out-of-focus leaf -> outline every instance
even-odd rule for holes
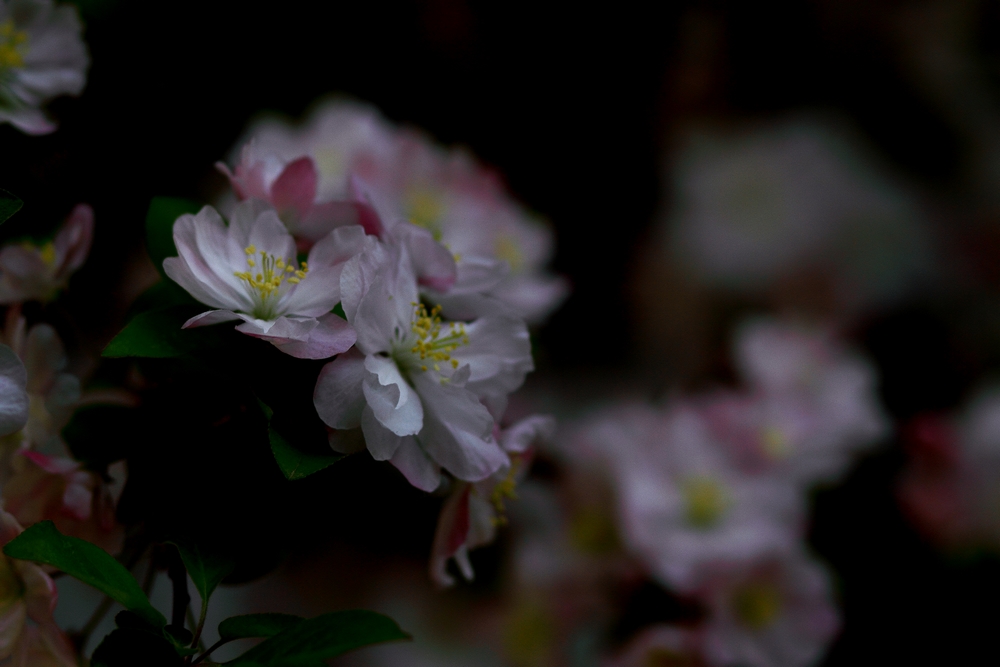
[[[353,610],[325,614],[315,618],[303,621],[255,646],[239,657],[224,664],[234,667],[305,667],[315,665],[357,648],[387,641],[410,639],[409,635],[401,630],[395,621],[386,616],[367,610]]]
[[[292,627],[305,620],[301,617],[293,615],[276,613],[261,613],[244,615],[227,618],[218,625],[218,632],[221,639],[229,641],[244,638],[272,637]]]
[[[345,456],[332,451],[321,453],[311,453],[302,451],[294,446],[273,428],[269,428],[268,433],[272,452],[282,472],[288,480],[298,480],[324,469],[342,459]]]
[[[166,624],[166,620],[161,613],[151,606],[147,597],[131,574],[117,561],[105,551],[87,541],[78,538],[62,535],[51,521],[42,521],[31,526],[4,547],[3,552],[10,557],[53,566],[104,593],[155,627],[160,628]]]
[[[172,358],[183,356],[198,350],[220,345],[222,332],[216,327],[200,327],[189,329],[181,329],[182,325],[198,311],[186,306],[175,306],[167,308],[141,313],[132,319],[120,333],[111,340],[102,353],[104,357],[118,358],[123,357]]]
[[[216,587],[225,577],[233,571],[235,564],[231,559],[216,552],[210,552],[195,544],[188,541],[176,541],[172,542],[177,548],[185,567],[203,601],[208,601]]]
[[[188,292],[170,279],[163,279],[150,287],[137,298],[130,309],[130,314],[133,316],[141,312],[164,309],[169,307],[186,305],[193,306],[198,306],[199,302],[192,297]]]
[[[6,190],[0,189],[0,223],[2,223],[20,210],[23,205],[23,201],[19,198]]]
[[[152,198],[146,217],[146,240],[147,250],[152,261],[159,271],[163,273],[162,262],[166,257],[177,256],[177,251],[173,239],[173,225],[179,216],[189,213],[197,213],[203,206],[191,200],[181,198],[157,196]]]

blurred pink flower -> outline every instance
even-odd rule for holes
[[[830,578],[824,567],[800,553],[793,553],[782,557],[735,563],[720,564],[698,592],[707,608],[708,616],[703,631],[704,651],[707,664],[718,667],[742,666],[751,667],[806,667],[817,662],[835,637],[840,627],[839,616],[833,601]]]
[[[347,261],[365,247],[368,240],[362,228],[354,225],[335,229],[312,247],[307,262],[297,263],[295,243],[273,209],[256,199],[237,205],[228,226],[213,208],[206,206],[196,215],[182,215],[174,224],[174,240],[180,256],[163,260],[166,274],[202,303],[217,308],[191,318],[183,327],[204,326],[228,321],[243,320],[236,328],[245,334],[266,340],[291,356],[310,359],[329,358],[350,348],[355,340],[355,333],[346,322],[331,311],[340,300],[340,275]]]
[[[25,388],[27,380],[25,367],[15,352],[9,347],[5,345],[0,345],[0,439],[7,437],[23,428],[28,419],[29,413],[29,398]]]
[[[725,447],[713,437],[709,425],[693,406],[677,402],[661,410],[639,404],[610,409],[584,423],[579,429],[578,454],[593,457],[605,464],[613,476],[623,534],[627,549],[641,558],[654,574],[669,586],[687,592],[697,587],[704,575],[703,566],[714,561],[740,561],[792,550],[801,538],[804,502],[793,483],[773,475],[747,475],[735,465]]]
[[[440,585],[446,587],[454,584],[455,580],[447,571],[447,563],[453,557],[464,578],[470,582],[475,576],[467,554],[470,550],[492,543],[496,536],[497,527],[506,523],[504,504],[506,499],[515,498],[515,486],[527,473],[532,457],[531,447],[537,441],[551,438],[555,430],[555,419],[545,416],[532,416],[521,420],[500,432],[497,441],[510,458],[509,463],[486,479],[475,483],[458,482],[442,508],[435,535],[430,561],[430,577]]]
[[[700,632],[690,628],[666,625],[656,625],[645,629],[638,633],[616,657],[602,663],[603,667],[705,667],[702,655],[702,637]]]
[[[53,613],[57,600],[57,591],[51,578],[38,566],[31,562],[12,559],[0,554],[0,665],[15,667],[76,667],[77,662],[74,649],[68,639],[55,623]],[[23,531],[14,517],[0,508],[0,548]]]
[[[0,0],[0,123],[8,122],[27,134],[46,134],[55,130],[56,126],[39,107],[48,101],[62,94],[77,95],[84,89],[89,61],[86,47],[82,39],[82,26],[75,7],[69,4],[56,6],[52,0]]]
[[[91,207],[85,204],[79,204],[74,209],[53,240],[38,246],[27,243],[11,243],[0,249],[0,304],[11,304],[31,300],[46,301],[54,299],[59,290],[65,288],[72,273],[82,266],[90,250],[93,235],[94,217]]]

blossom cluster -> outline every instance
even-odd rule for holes
[[[763,667],[814,664],[840,627],[828,572],[805,548],[806,492],[813,484],[835,480],[849,465],[853,455],[878,441],[888,428],[875,397],[874,373],[863,359],[838,344],[829,333],[767,320],[754,320],[743,326],[736,338],[735,357],[745,389],[672,400],[662,407],[634,403],[613,408],[580,424],[564,448],[610,474],[624,546],[667,588],[699,601],[709,613],[698,628],[665,627],[648,630],[621,657],[621,664],[645,664],[659,653],[695,656],[713,666],[750,665]]]

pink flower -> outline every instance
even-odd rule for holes
[[[89,252],[92,240],[94,220],[92,208],[85,204],[79,204],[74,208],[69,217],[53,240],[38,247],[28,243],[6,245],[0,252],[0,303],[9,304],[31,300],[48,301],[54,298],[60,289],[65,288],[72,273],[82,266]]]
[[[243,320],[236,328],[245,334],[266,340],[291,356],[312,359],[328,358],[347,350],[355,343],[355,332],[343,319],[330,312],[340,300],[340,275],[348,260],[372,243],[359,225],[336,228],[313,246],[305,263],[296,261],[296,245],[273,209],[257,200],[249,200],[237,206],[228,226],[213,208],[206,206],[196,215],[182,215],[174,224],[174,239],[180,257],[168,257],[163,262],[166,274],[201,302],[215,308],[192,318],[184,324],[185,328],[238,320]]]
[[[804,667],[815,664],[825,652],[839,630],[839,616],[833,601],[830,578],[824,567],[801,554],[791,554],[780,558],[768,558],[749,562],[720,564],[698,593],[709,613],[704,630],[704,650],[707,664],[719,667],[735,665],[750,667]]]
[[[53,615],[57,600],[57,591],[51,578],[38,566],[31,562],[16,560],[0,555],[0,664],[16,667],[76,667],[77,662],[72,645],[56,624]],[[14,517],[0,509],[0,548],[22,532],[22,528]]]
[[[645,629],[638,633],[615,658],[602,663],[604,667],[654,667],[658,666],[669,667],[701,667],[705,664],[702,659],[702,642],[701,633],[693,629],[666,625],[656,625]]]
[[[503,505],[506,498],[515,498],[514,489],[518,481],[526,475],[532,458],[531,446],[537,440],[550,439],[555,431],[555,419],[545,416],[533,416],[524,419],[501,431],[498,438],[501,448],[510,456],[510,463],[483,481],[475,483],[458,483],[445,503],[440,514],[430,560],[431,579],[445,587],[455,584],[454,579],[447,571],[447,561],[453,557],[465,579],[471,581],[474,575],[468,556],[468,551],[495,541],[497,527],[507,522]]]

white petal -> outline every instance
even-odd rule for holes
[[[335,429],[348,429],[360,426],[362,411],[365,405],[365,399],[362,389],[362,381],[368,373],[364,367],[364,357],[355,349],[341,355],[336,359],[324,366],[319,375],[314,391],[313,402],[318,414],[324,423]]]
[[[370,406],[366,405],[362,412],[361,425],[367,447],[373,458],[377,460],[388,460],[394,455],[404,438],[395,434],[380,423],[375,416]]]
[[[407,383],[393,360],[380,356],[370,355],[365,358],[365,369],[370,372],[365,378],[362,386],[368,405],[379,422],[398,436],[413,435],[419,432],[423,424],[423,407],[419,396]]]
[[[519,421],[503,430],[500,437],[500,443],[505,452],[520,453],[525,451],[537,440],[550,440],[556,432],[556,422],[554,417],[546,415],[534,415]]]
[[[5,345],[0,345],[0,435],[7,435],[22,429],[27,421],[28,413],[28,398],[25,389],[27,379],[25,369],[21,361],[13,351]]]
[[[407,436],[402,438],[399,446],[390,461],[406,478],[415,487],[427,492],[432,492],[439,486],[441,479],[440,467],[430,458],[413,436]]]
[[[189,328],[203,326],[208,326],[224,322],[237,320],[241,319],[239,315],[229,310],[213,310],[202,313],[191,318],[182,325],[182,328]]]

